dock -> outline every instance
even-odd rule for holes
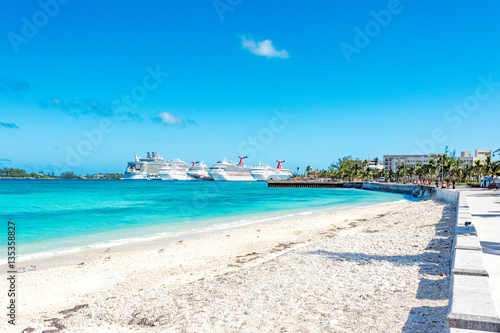
[[[341,188],[344,186],[344,182],[322,182],[302,181],[268,181],[268,187],[272,187],[305,188]]]

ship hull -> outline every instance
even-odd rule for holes
[[[192,178],[185,173],[176,173],[172,174],[168,173],[159,173],[159,177],[163,180],[192,180]]]
[[[218,173],[211,173],[210,175],[214,180],[219,181],[255,181],[255,177],[254,179],[251,174],[238,174]]]
[[[148,178],[148,175],[146,174],[139,174],[129,173],[125,173],[124,178],[126,180],[144,180]]]

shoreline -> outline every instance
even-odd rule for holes
[[[68,264],[51,266],[47,264],[44,269],[32,270],[19,275],[19,328],[32,327],[40,330],[51,329],[49,318],[55,318],[72,331],[84,331],[83,327],[104,328],[121,331],[146,329],[145,323],[129,326],[130,306],[139,307],[143,312],[154,311],[148,297],[153,297],[154,301],[162,302],[162,297],[199,284],[212,283],[221,277],[240,276],[247,283],[246,272],[263,269],[275,261],[308,248],[312,250],[325,242],[333,242],[331,246],[339,246],[349,253],[364,243],[355,239],[375,239],[399,229],[398,235],[405,235],[403,240],[389,235],[389,244],[385,241],[374,243],[380,249],[369,250],[378,256],[396,251],[391,244],[396,240],[400,243],[399,250],[415,254],[419,251],[423,251],[434,235],[434,223],[438,223],[445,204],[432,201],[417,202],[406,201],[332,212],[315,217],[308,215],[281,221],[271,221],[215,232],[191,239],[184,238],[183,242],[154,242],[144,249],[114,249],[106,253],[104,249],[92,253],[93,257],[88,257],[85,265]],[[317,275],[313,272],[320,266],[314,266],[307,269],[308,283],[318,279],[318,287],[329,275]],[[83,304],[89,307],[63,318],[59,312]],[[406,276],[411,273],[419,275],[413,267],[410,272],[398,272],[414,286],[417,276]],[[300,261],[276,266],[282,269],[289,267],[302,267]],[[409,238],[411,232],[420,233],[424,232],[420,238]],[[384,269],[394,270],[391,265],[383,264]],[[334,283],[340,287],[346,282],[338,280]],[[339,279],[349,278],[350,274],[338,276]],[[158,326],[158,332],[165,330],[165,326]],[[119,317],[105,319],[113,313]],[[127,303],[118,306],[114,301]],[[415,247],[411,247],[411,242],[417,242]],[[341,266],[348,263],[340,261]],[[413,231],[407,231],[408,225]]]
[[[418,201],[408,195],[404,195],[405,199],[379,203],[354,205],[350,204],[346,206],[327,206],[319,208],[304,208],[304,211],[288,210],[281,210],[283,214],[275,217],[263,218],[267,213],[263,211],[257,214],[234,216],[237,217],[259,216],[259,220],[241,220],[238,222],[228,223],[224,223],[210,227],[179,232],[175,235],[158,235],[150,234],[133,238],[111,239],[106,242],[74,247],[54,252],[39,252],[23,255],[29,258],[23,258],[17,257],[17,264],[21,269],[19,273],[24,273],[30,271],[63,266],[73,265],[90,260],[95,259],[104,252],[109,253],[125,252],[141,250],[149,250],[161,246],[167,246],[180,241],[198,239],[212,235],[236,229],[245,228],[257,224],[277,223],[306,218],[315,218],[334,213],[393,204]],[[5,259],[5,263],[0,262],[0,271],[6,270],[7,264]],[[36,269],[32,267],[36,264]]]

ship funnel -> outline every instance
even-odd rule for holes
[[[192,162],[192,167],[195,167],[198,162],[199,164],[199,161],[193,162],[192,160],[191,164]]]
[[[241,166],[245,165],[243,163],[243,159],[247,158],[247,156],[241,157],[242,156],[238,156],[240,160],[238,165]]]
[[[275,161],[279,163],[278,164],[277,169],[282,169],[282,163],[286,161],[285,160],[281,161],[277,161],[279,160]]]

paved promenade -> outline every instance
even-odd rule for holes
[[[497,310],[500,310],[500,191],[481,189],[464,189],[470,209],[474,225],[475,225],[480,242],[483,249],[483,256],[486,268],[490,276],[490,281],[493,291],[494,296],[496,299]]]

